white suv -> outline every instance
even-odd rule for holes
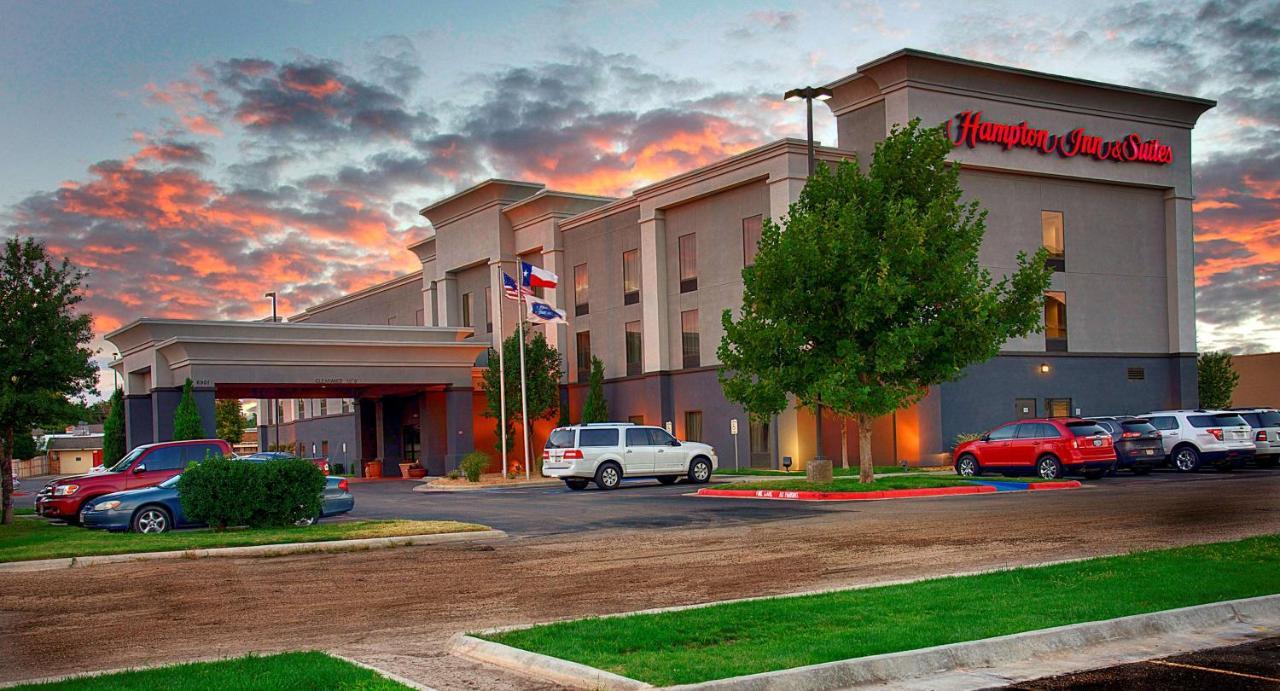
[[[654,477],[664,484],[672,484],[683,476],[695,483],[706,483],[719,464],[713,448],[707,444],[677,440],[664,429],[627,423],[592,423],[553,429],[549,437],[542,456],[542,473],[547,476],[561,478],[571,490],[583,490],[591,480],[602,489],[609,490],[617,488],[624,477]]]
[[[1255,463],[1259,468],[1266,468],[1275,467],[1280,459],[1280,413],[1273,409],[1265,408],[1238,408],[1231,411],[1239,413],[1252,428],[1256,450]]]
[[[1221,470],[1230,470],[1255,457],[1255,447],[1250,426],[1238,413],[1229,411],[1193,410],[1154,411],[1143,416],[1160,432],[1169,465],[1181,472],[1191,472],[1199,469],[1202,464],[1210,464]]]

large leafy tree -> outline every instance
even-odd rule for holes
[[[107,467],[112,467],[128,452],[127,446],[124,404],[122,389],[116,388],[109,401],[109,411],[104,424],[103,455],[103,464]]]
[[[1235,371],[1232,365],[1232,355],[1225,351],[1200,353],[1197,359],[1199,403],[1203,408],[1230,408],[1234,391],[1239,382],[1239,373]]]
[[[766,219],[754,264],[744,269],[744,296],[739,319],[726,310],[722,317],[725,332],[717,352],[724,366],[719,376],[726,396],[760,418],[783,411],[790,396],[811,409],[820,404],[838,414],[856,417],[859,428],[861,482],[872,482],[871,420],[922,399],[929,386],[957,378],[966,366],[992,358],[1006,340],[1042,329],[1043,294],[1050,280],[1043,249],[1031,257],[1019,252],[1017,271],[996,281],[977,263],[987,215],[976,202],[962,203],[958,165],[945,160],[952,145],[939,128],[921,128],[916,120],[880,142],[865,173],[855,158],[833,168],[819,165],[781,226]]]
[[[589,381],[588,392],[584,404],[581,419],[582,424],[608,421],[607,401],[603,391],[604,369],[603,363],[598,357],[592,356],[591,362],[592,366]]]
[[[57,421],[67,410],[69,398],[87,393],[95,383],[97,370],[91,361],[92,318],[75,308],[82,301],[81,287],[84,274],[64,259],[59,263],[53,260],[42,245],[34,241],[14,238],[6,241],[0,264],[0,496],[0,523],[9,523],[12,518],[12,460],[16,434],[27,435],[34,426]]]
[[[533,333],[526,327],[525,361],[526,369],[526,393],[530,420],[548,419],[557,413],[559,406],[559,386],[561,377],[560,354],[549,344],[541,333]],[[518,335],[513,334],[503,342],[506,371],[505,383],[506,387],[507,451],[512,450],[516,440],[514,428],[521,415],[520,360]],[[491,347],[488,352],[488,365],[482,374],[482,387],[487,399],[484,416],[499,421],[501,412],[498,353]]]
[[[247,425],[247,419],[243,412],[240,399],[219,399],[216,403],[215,413],[216,423],[216,436],[234,445],[242,441],[244,429]]]
[[[182,394],[174,413],[173,440],[184,440],[201,439],[206,436],[203,428],[202,419],[193,395],[193,382],[189,377],[184,384]]]

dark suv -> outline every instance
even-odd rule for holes
[[[48,483],[36,496],[36,513],[45,517],[61,519],[70,523],[80,523],[80,513],[91,505],[93,499],[112,493],[155,486],[182,472],[190,462],[202,460],[210,455],[232,456],[231,448],[226,441],[219,439],[206,439],[155,443],[137,447],[107,471],[61,478]]]
[[[1155,467],[1164,465],[1165,457],[1160,433],[1147,419],[1123,416],[1087,417],[1109,432],[1113,440],[1117,457],[1116,468],[1130,470],[1137,475],[1146,475]]]

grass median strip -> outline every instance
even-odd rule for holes
[[[1280,534],[1237,541],[1130,554],[1078,562],[807,596],[732,603],[669,613],[577,620],[481,637],[526,650],[570,660],[660,686],[698,682],[986,638],[1070,624],[1101,620],[1228,600],[1280,593]]]
[[[487,530],[483,525],[446,521],[377,520],[322,522],[314,526],[262,529],[235,529],[220,533],[207,529],[178,531],[160,534],[110,533],[43,521],[27,519],[0,526],[0,562],[7,562],[57,558],[276,544],[300,542],[317,542],[384,537],[398,537]]]
[[[737,469],[721,466],[715,473],[722,475],[778,476],[805,477],[805,470],[790,471],[755,468],[741,468]],[[849,468],[835,467],[832,472],[835,477],[858,477],[860,469],[856,466]],[[885,473],[904,473],[903,467],[898,466],[874,466],[874,472],[878,474]],[[943,472],[916,467],[908,467],[905,472],[912,473]],[[949,467],[946,472],[953,472]]]
[[[24,690],[54,691],[64,689],[99,691],[136,691],[226,688],[245,689],[337,689],[367,691],[397,691],[410,688],[374,672],[318,652],[299,652],[264,656],[251,656],[212,662],[189,663],[144,670],[132,671],[39,684],[22,685],[13,688]]]
[[[772,480],[753,482],[736,482],[729,484],[718,485],[715,489],[749,490],[811,491],[820,492],[874,492],[886,490],[894,490],[965,486],[974,485],[975,479],[963,478],[956,476],[937,476],[907,476],[883,477],[877,479],[872,483],[860,483],[857,478],[835,478],[829,483],[813,483],[801,478],[790,480]],[[1022,484],[1036,482],[1052,482],[1029,477],[1021,478],[991,478],[983,477],[976,480],[1014,484]]]

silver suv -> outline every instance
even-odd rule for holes
[[[1255,464],[1261,468],[1275,467],[1280,459],[1280,413],[1274,409],[1264,408],[1234,408],[1231,412],[1237,412],[1252,427],[1256,451]]]
[[[1237,412],[1204,410],[1169,410],[1152,412],[1143,416],[1159,431],[1169,465],[1181,472],[1197,471],[1204,463],[1225,471],[1241,466],[1256,455],[1250,425]]]
[[[583,490],[593,480],[600,489],[611,490],[619,486],[624,477],[654,477],[664,484],[672,484],[683,476],[695,483],[706,483],[718,465],[717,457],[711,445],[678,440],[662,428],[623,423],[592,423],[553,429],[549,437],[542,456],[542,473],[547,476],[562,478],[571,490]]]

